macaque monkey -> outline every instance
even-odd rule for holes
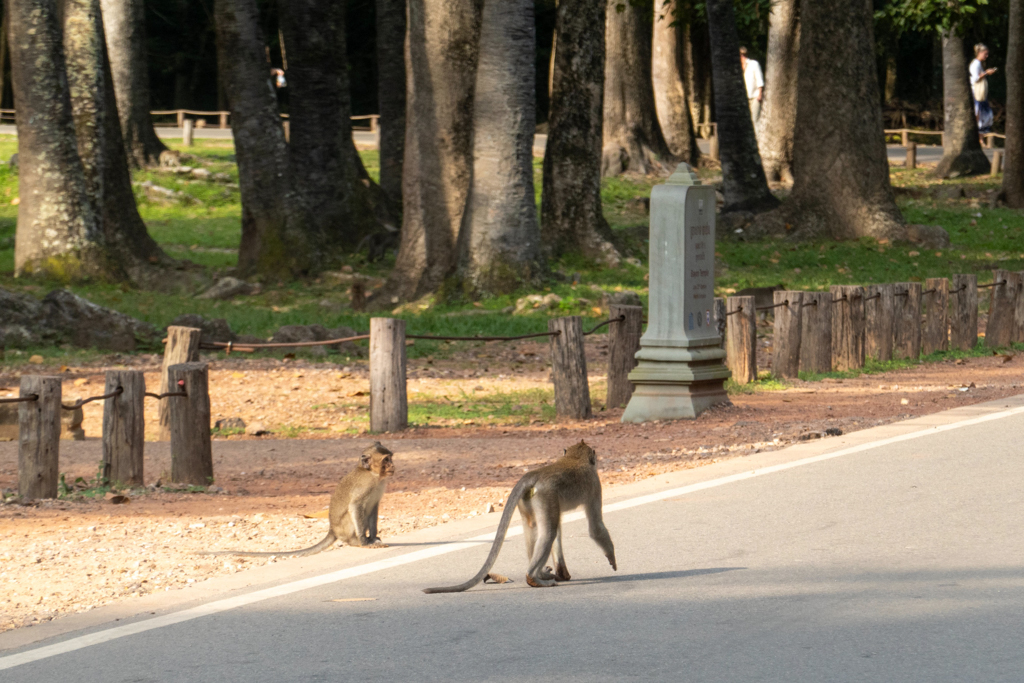
[[[464,592],[484,580],[497,558],[506,534],[513,511],[517,506],[522,518],[529,564],[526,580],[531,587],[553,587],[557,582],[570,580],[562,549],[561,514],[583,505],[589,524],[589,536],[602,548],[613,570],[617,570],[613,544],[602,518],[602,489],[596,469],[596,452],[582,441],[564,451],[562,457],[554,463],[526,473],[514,487],[505,506],[490,553],[477,575],[460,585],[424,589],[425,593]],[[554,572],[544,565],[554,552]]]
[[[340,539],[347,545],[366,548],[383,548],[387,547],[377,535],[378,507],[386,486],[386,478],[394,474],[393,453],[376,441],[372,446],[364,450],[356,467],[339,482],[331,498],[329,513],[330,528],[324,539],[315,545],[305,549],[287,552],[257,552],[225,551],[202,554],[256,556],[275,556],[279,557],[312,555],[327,549]]]

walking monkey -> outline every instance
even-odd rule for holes
[[[563,452],[562,457],[554,463],[526,473],[514,487],[505,506],[491,550],[480,571],[471,579],[460,585],[424,589],[425,593],[441,593],[466,591],[481,582],[487,575],[497,558],[506,534],[514,508],[518,507],[522,519],[529,563],[526,580],[531,587],[546,587],[571,578],[566,566],[562,548],[561,514],[583,505],[588,519],[590,537],[602,548],[613,570],[617,570],[613,544],[602,518],[602,489],[596,469],[596,452],[582,440]],[[554,573],[543,565],[554,552]]]
[[[331,498],[329,513],[330,527],[324,539],[315,545],[305,549],[287,552],[259,552],[227,551],[203,553],[213,555],[269,556],[285,557],[313,555],[329,548],[340,538],[346,545],[367,548],[382,548],[387,547],[377,535],[378,507],[386,486],[386,478],[394,474],[393,453],[376,441],[372,446],[363,451],[356,467],[339,482]]]

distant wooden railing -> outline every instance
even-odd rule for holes
[[[883,131],[885,135],[901,135],[901,146],[908,147],[910,143],[909,137],[911,134],[918,135],[935,135],[944,136],[944,131],[940,130],[922,130],[902,128],[900,129],[887,129]],[[984,144],[985,148],[993,148],[995,138],[1001,138],[1005,140],[1006,135],[995,133],[988,133],[983,136]]]
[[[154,110],[149,113],[153,116],[176,116],[175,128],[184,128],[185,119],[189,116],[196,117],[203,122],[199,127],[204,127],[207,118],[217,117],[219,129],[225,129],[229,128],[230,111],[206,111],[186,109],[173,109],[169,110]],[[354,122],[359,121],[366,121],[367,128],[360,127],[359,130],[367,130],[372,133],[376,133],[379,125],[379,114],[353,116],[349,118]],[[0,123],[8,122],[13,123],[15,119],[15,109],[0,109]],[[287,119],[289,114],[281,114],[282,118]]]

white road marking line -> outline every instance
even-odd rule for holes
[[[494,531],[464,540],[430,548],[333,572],[230,598],[215,601],[192,608],[142,621],[99,631],[51,645],[37,648],[0,658],[0,671],[124,637],[172,625],[332,583],[452,553],[494,540]],[[894,444],[1005,418],[1024,413],[1024,406],[867,443],[823,454],[621,501],[604,507],[604,513],[615,512],[699,491]],[[583,519],[584,513],[579,511],[564,516],[563,521],[568,522]],[[522,526],[509,528],[506,538],[522,534]]]

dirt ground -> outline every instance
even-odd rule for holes
[[[10,502],[0,506],[0,632],[157,591],[179,590],[203,579],[282,559],[198,556],[197,551],[235,548],[266,551],[299,549],[322,539],[327,520],[313,516],[325,510],[336,481],[353,466],[359,451],[373,440],[365,432],[368,383],[365,359],[344,363],[233,358],[211,362],[210,391],[213,418],[236,417],[266,425],[272,435],[216,437],[214,444],[215,492],[190,493],[152,485],[171,468],[167,443],[146,443],[146,488],[128,492],[128,505],[78,496],[23,505]],[[443,417],[401,433],[375,436],[395,452],[397,472],[380,507],[380,534],[385,540],[403,532],[501,509],[503,500],[523,471],[556,458],[564,448],[582,437],[597,449],[602,480],[606,488],[675,470],[777,448],[836,428],[845,432],[1020,393],[1022,357],[998,356],[944,362],[847,380],[795,381],[785,390],[733,395],[731,405],[714,408],[695,420],[634,425],[620,424],[621,409],[602,410],[604,341],[597,335],[588,339],[588,361],[596,407],[593,420],[557,422],[545,419],[542,402],[551,398],[544,344],[481,345],[450,360],[416,359],[409,366],[410,405],[420,401],[455,412],[503,396],[526,402],[507,411],[470,418]],[[126,356],[88,367],[32,369],[42,374],[63,371],[65,398],[102,394],[104,369],[117,366],[144,369],[149,390],[156,386],[160,360],[154,356]],[[85,406],[86,441],[62,442],[60,469],[69,481],[94,477],[99,460],[102,407],[99,402]],[[0,443],[0,486],[9,496],[17,487],[17,443]],[[0,373],[0,397],[17,392],[17,375]],[[147,438],[156,436],[157,402],[147,399]]]

